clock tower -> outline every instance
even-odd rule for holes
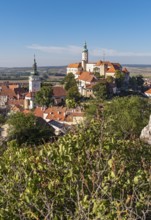
[[[88,62],[88,51],[86,42],[85,42],[82,53],[82,67],[85,72],[86,70],[86,65]]]
[[[41,86],[41,82],[37,69],[37,65],[36,60],[34,55],[34,58],[33,71],[32,71],[30,76],[29,77],[29,92],[36,92],[40,90]]]

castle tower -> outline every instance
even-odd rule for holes
[[[82,67],[85,72],[86,70],[86,65],[88,62],[88,51],[86,42],[85,42],[82,53]]]
[[[34,58],[33,71],[32,71],[30,76],[29,77],[29,92],[36,92],[40,90],[41,86],[41,82],[37,69],[37,65],[36,60],[34,55]]]

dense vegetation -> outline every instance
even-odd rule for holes
[[[41,106],[45,106],[47,107],[51,104],[53,103],[53,98],[52,100],[53,95],[53,91],[52,86],[43,86],[40,91],[37,92],[35,96],[35,102]]]
[[[116,219],[120,220],[151,219],[151,180],[150,169],[151,147],[139,141],[137,130],[133,129],[133,136],[125,137],[125,134],[115,135],[121,129],[119,123],[125,124],[123,117],[128,120],[137,122],[141,110],[142,118],[146,118],[149,113],[145,112],[146,106],[145,101],[133,96],[132,98],[123,99],[124,104],[130,100],[131,105],[137,108],[138,112],[137,118],[128,104],[125,106],[126,112],[126,116],[120,113],[123,109],[119,108],[119,120],[116,107],[119,107],[118,100],[114,99],[110,112],[108,105],[104,108],[98,104],[95,109],[96,115],[93,120],[78,128],[51,144],[46,144],[41,146],[21,147],[14,141],[10,142],[0,158],[1,179],[0,184],[0,218],[3,219],[54,219],[58,220],[62,219],[75,220],[99,219],[108,220]],[[114,123],[108,124],[116,119],[118,126]],[[138,109],[143,107],[144,104],[144,109]]]
[[[11,115],[10,116],[7,122],[9,124],[9,128],[8,133],[9,140],[16,140],[16,142],[21,148],[21,145],[37,145],[44,143],[51,140],[51,137],[54,136],[54,131],[43,119],[39,117],[35,117],[34,114],[31,113],[25,114],[21,112],[16,113]]]

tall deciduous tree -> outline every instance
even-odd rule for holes
[[[53,94],[53,90],[51,86],[43,86],[40,91],[37,92],[35,96],[35,102],[41,106],[46,106],[48,107],[51,103],[52,105],[53,100],[52,98]]]
[[[77,86],[77,84],[74,76],[73,73],[68,73],[68,75],[66,75],[62,82],[64,84],[65,88],[66,92],[67,91],[71,88]]]

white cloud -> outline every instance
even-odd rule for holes
[[[48,46],[44,46],[35,44],[31,44],[33,45],[27,46],[27,48],[37,50],[43,52],[49,53],[60,54],[71,54],[73,55],[80,54],[82,50],[82,48],[77,46],[72,45],[66,46],[68,47],[64,47]]]
[[[140,57],[147,56],[151,56],[151,53],[139,52],[123,52],[111,49],[103,48],[99,49],[94,49],[90,51],[90,54],[93,56],[102,56],[103,54],[107,56],[114,57],[114,56],[118,57],[118,56],[122,57],[120,56],[125,57]]]
[[[68,55],[80,55],[82,51],[82,47],[81,47],[74,45],[69,45],[65,47],[49,46],[45,46],[36,44],[32,44],[32,45],[27,46],[27,48],[40,51],[42,52],[56,54],[61,54],[65,56]],[[90,49],[89,51],[90,55],[96,57],[104,55],[106,56],[113,57],[136,57],[151,56],[151,53],[141,52],[134,52],[128,51],[130,52],[124,52],[112,49],[105,48],[102,48],[98,49]]]

